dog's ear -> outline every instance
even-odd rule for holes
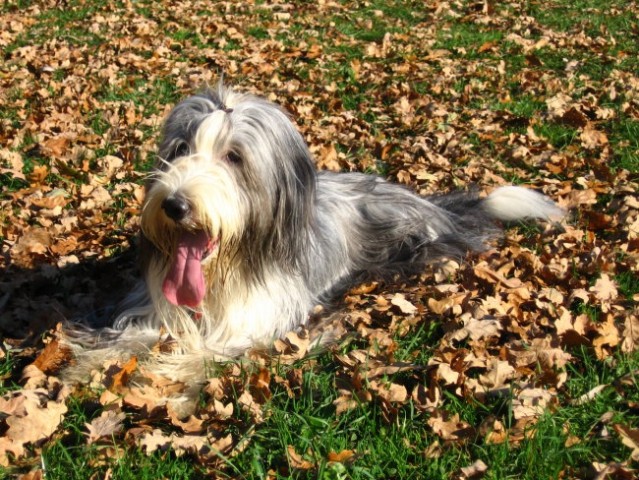
[[[316,173],[312,157],[305,142],[297,130],[291,125],[294,131],[291,135],[289,149],[289,158],[277,160],[282,163],[278,168],[277,202],[275,208],[274,246],[281,258],[295,259],[298,253],[307,251],[307,244],[314,215],[314,207],[316,187]]]
[[[300,255],[307,251],[311,226],[313,222],[316,188],[316,172],[312,156],[302,136],[285,112],[272,103],[256,99],[249,110],[245,109],[241,112],[260,125],[259,132],[262,143],[262,151],[256,149],[251,157],[261,162],[260,168],[254,164],[255,170],[263,176],[250,179],[261,184],[259,189],[268,192],[268,197],[257,202],[251,212],[252,218],[250,224],[258,226],[260,233],[254,237],[248,232],[245,256],[250,259],[257,252],[262,252],[262,259],[254,259],[259,262],[270,258],[274,259],[281,265],[288,265],[295,269],[301,260]],[[271,206],[265,223],[266,202]],[[268,153],[268,158],[261,156]],[[251,245],[255,241],[260,243]]]
[[[288,117],[277,126],[277,134],[280,144],[280,151],[284,153],[281,157],[275,159],[276,164],[275,169],[277,178],[276,191],[276,198],[274,214],[275,226],[272,233],[272,246],[279,259],[297,264],[299,253],[307,251],[311,225],[314,217],[315,195],[317,176],[312,156],[302,136]]]

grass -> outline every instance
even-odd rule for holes
[[[10,351],[8,352],[4,352],[4,356],[0,360],[0,394],[6,393],[16,388],[16,386],[12,381],[7,381],[10,377],[12,371],[15,366],[15,362]]]
[[[226,473],[249,479],[264,478],[269,470],[277,478],[287,478],[287,452],[290,445],[307,461],[316,465],[314,470],[295,470],[292,478],[345,478],[360,479],[383,478],[411,478],[448,479],[451,471],[480,459],[489,467],[487,479],[517,478],[524,479],[559,478],[561,473],[575,475],[588,466],[591,461],[624,460],[629,452],[615,435],[600,436],[602,416],[613,411],[610,425],[618,422],[639,424],[639,416],[631,410],[630,403],[639,401],[638,390],[616,390],[612,385],[625,375],[635,375],[639,368],[639,355],[619,355],[604,362],[598,361],[584,348],[574,352],[577,360],[568,367],[570,378],[563,391],[568,402],[551,412],[546,413],[517,447],[509,443],[487,444],[478,432],[465,446],[447,447],[439,457],[430,458],[424,453],[438,438],[425,428],[426,417],[409,405],[400,409],[394,422],[388,424],[378,404],[365,404],[335,417],[333,402],[337,397],[332,371],[333,363],[330,355],[320,356],[317,368],[304,373],[302,395],[298,398],[289,398],[284,389],[273,389],[273,397],[266,406],[267,420],[256,428],[247,449],[228,462]],[[90,447],[83,446],[83,425],[100,411],[87,412],[87,405],[75,400],[69,406],[71,412],[65,423],[66,436],[45,447],[43,457],[49,479],[83,479],[110,468],[114,479],[204,478],[203,470],[185,458],[177,458],[167,452],[148,456],[139,450],[123,449],[116,443]],[[506,425],[513,423],[509,396],[486,403],[461,401],[455,396],[449,396],[448,410],[474,426],[489,418],[499,419]],[[599,396],[583,405],[569,405],[569,400],[575,399],[601,384],[611,384]],[[357,453],[354,462],[346,465],[327,461],[328,454],[352,449]],[[579,438],[578,443],[565,446],[570,436]],[[414,348],[413,340],[409,339],[403,347]]]

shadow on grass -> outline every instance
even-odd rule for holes
[[[11,264],[0,274],[0,340],[9,348],[34,350],[41,346],[44,334],[61,322],[70,321],[85,322],[96,327],[105,326],[112,320],[115,309],[118,304],[134,286],[139,275],[137,265],[134,247],[112,257],[99,259],[86,259],[76,263],[60,267],[49,264],[41,264],[30,270]],[[24,361],[29,361],[29,355],[25,355]]]

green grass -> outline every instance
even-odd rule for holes
[[[10,352],[5,352],[3,358],[0,359],[0,394],[3,394],[15,388],[15,386],[10,379],[12,371],[15,366],[15,363]]]
[[[500,42],[503,38],[502,32],[492,30],[487,28],[483,28],[475,24],[452,22],[448,27],[439,32],[438,37],[438,41],[435,45],[435,48],[446,49],[457,53],[459,56],[467,58],[476,58],[480,56],[489,56],[490,54],[480,52],[480,47],[489,42]]]
[[[527,479],[558,478],[561,472],[575,475],[594,461],[624,461],[629,451],[615,435],[599,436],[602,415],[613,411],[612,421],[638,427],[639,419],[636,413],[631,413],[630,402],[639,401],[639,390],[632,388],[616,390],[612,384],[622,377],[633,374],[639,367],[639,355],[621,356],[601,362],[584,348],[573,352],[577,360],[568,367],[570,376],[562,395],[566,398],[561,407],[547,413],[531,428],[528,437],[519,443],[486,444],[478,433],[466,446],[450,446],[437,458],[429,458],[423,454],[437,438],[424,427],[429,414],[417,411],[411,403],[399,409],[396,419],[388,424],[378,404],[364,404],[335,417],[333,402],[337,397],[333,371],[334,365],[330,354],[321,356],[316,367],[304,373],[302,393],[298,398],[289,398],[284,389],[272,385],[273,396],[265,408],[267,420],[253,430],[247,449],[229,461],[224,472],[234,478],[240,471],[242,478],[264,478],[268,471],[280,472],[275,478],[341,478],[363,479],[378,478],[413,478],[448,479],[453,471],[480,458],[489,468],[486,479],[514,478]],[[110,443],[92,447],[83,446],[83,425],[100,411],[87,413],[87,404],[72,401],[65,425],[66,436],[46,446],[43,456],[49,479],[81,479],[110,467],[114,479],[203,478],[203,471],[186,458],[178,458],[167,452],[147,456],[141,451],[126,449],[107,452]],[[465,401],[453,395],[447,397],[447,410],[476,427],[486,418],[497,418],[506,426],[514,423],[509,396],[487,402]],[[312,470],[288,470],[287,450],[289,446],[317,467]],[[353,449],[358,453],[353,463],[343,464],[328,463],[328,454]],[[612,385],[588,403],[570,406],[568,402],[605,383]],[[581,442],[565,447],[568,436],[578,436]],[[410,338],[401,346],[409,351],[414,349],[414,341]],[[290,367],[281,367],[282,375]]]
[[[635,271],[625,271],[615,276],[615,280],[617,283],[619,289],[622,293],[628,300],[632,300],[633,296],[639,293],[639,278]]]
[[[43,462],[46,469],[47,477],[52,479],[85,480],[99,474],[106,475],[109,471],[112,478],[122,480],[153,480],[161,478],[186,479],[200,479],[207,478],[194,466],[192,458],[176,458],[166,453],[156,453],[149,456],[144,452],[137,450],[118,450],[115,445],[102,445],[94,447],[67,447],[60,442],[56,442],[43,452]]]

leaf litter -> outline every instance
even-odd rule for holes
[[[335,367],[335,414],[340,415],[369,403],[378,406],[385,422],[396,423],[399,410],[412,404],[436,440],[425,456],[435,458],[448,447],[479,441],[517,444],[534,433],[534,425],[543,414],[567,404],[587,404],[614,387],[627,408],[637,409],[626,393],[637,387],[634,375],[617,384],[601,384],[571,399],[566,388],[570,369],[584,370],[574,352],[583,347],[605,362],[637,351],[639,332],[636,285],[639,254],[639,202],[636,172],[611,164],[632,147],[618,142],[610,126],[620,115],[638,122],[639,77],[624,66],[624,52],[615,50],[611,32],[594,33],[580,27],[569,34],[545,26],[532,16],[495,13],[521,10],[520,2],[446,2],[416,8],[411,22],[390,16],[386,21],[394,25],[378,37],[352,34],[344,25],[351,22],[368,32],[385,12],[355,12],[337,3],[261,5],[193,0],[150,12],[133,4],[101,5],[73,1],[68,19],[55,23],[56,2],[38,2],[21,9],[9,2],[0,18],[0,46],[6,49],[0,71],[0,126],[1,232],[0,325],[3,355],[12,355],[13,369],[3,377],[0,423],[0,464],[29,469],[47,442],[66,435],[64,423],[69,398],[92,398],[102,412],[85,424],[85,443],[139,447],[147,453],[170,451],[193,458],[206,469],[225,468],[225,459],[240,454],[261,424],[269,420],[269,400],[282,388],[291,399],[302,395],[305,375],[319,367],[313,356],[313,338],[328,334],[336,340],[327,351]],[[272,353],[252,351],[244,361],[215,366],[194,413],[184,416],[164,399],[189,387],[139,371],[135,358],[125,363],[107,362],[90,384],[71,391],[55,377],[73,359],[58,340],[60,321],[84,317],[102,323],[137,278],[133,253],[143,191],[144,169],[153,161],[159,125],[172,104],[222,73],[241,88],[266,96],[290,110],[322,169],[376,171],[425,195],[476,184],[487,189],[517,178],[531,183],[574,213],[569,221],[540,230],[510,229],[504,243],[474,259],[433,264],[419,278],[355,286],[323,326],[293,333],[276,342]],[[447,396],[489,404],[494,398],[511,398],[513,423],[491,416],[475,426],[458,416]],[[614,423],[611,428],[629,451],[626,463],[592,463],[593,478],[629,475],[631,461],[637,462],[637,424]],[[367,455],[352,449],[327,455],[287,446],[285,469],[315,471],[321,460],[347,464]],[[467,23],[502,32],[504,38],[474,46],[447,46],[456,26]],[[508,84],[539,102],[543,118],[518,114]],[[401,344],[433,324],[441,331],[432,344],[414,346],[406,353]],[[615,65],[604,79],[591,76],[582,67],[592,55]],[[544,66],[546,53],[560,50],[570,55],[561,74]],[[488,468],[480,460],[457,471],[457,478],[480,478]],[[574,136],[563,148],[543,124]],[[501,51],[524,57],[523,67],[515,70]],[[301,41],[291,41],[294,28],[308,33]],[[626,294],[623,279],[636,282],[634,293]]]

